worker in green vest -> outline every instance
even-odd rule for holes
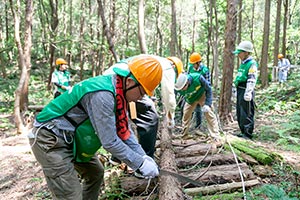
[[[131,129],[128,125],[128,117],[127,110],[129,102],[142,99],[145,94],[152,96],[154,90],[160,83],[162,76],[162,68],[158,60],[149,56],[141,55],[127,63],[127,68],[114,68],[115,74],[98,76],[85,80],[74,85],[70,91],[62,94],[50,102],[37,116],[34,122],[34,127],[29,134],[29,139],[33,153],[38,161],[41,165],[49,188],[51,192],[53,199],[66,199],[79,200],[86,199],[97,200],[100,192],[100,187],[103,182],[104,169],[96,154],[95,154],[101,146],[117,158],[125,163],[132,169],[141,173],[144,177],[149,178],[155,177],[159,174],[157,165],[151,157],[147,156],[145,152],[138,143]],[[78,178],[78,173],[82,180],[82,186]]]
[[[253,44],[249,41],[242,41],[233,53],[238,56],[241,61],[241,65],[239,66],[237,75],[234,81],[234,83],[237,89],[237,94],[236,111],[238,124],[241,132],[237,136],[246,138],[251,140],[253,136],[254,124],[254,116],[255,110],[254,95],[254,91],[257,79],[257,71],[258,65],[251,55],[253,51]]]
[[[189,138],[189,133],[188,133],[191,120],[192,114],[197,105],[200,105],[205,116],[207,121],[209,134],[215,141],[217,143],[221,142],[221,141],[217,119],[213,111],[212,98],[212,89],[210,84],[201,74],[197,73],[193,73],[187,74],[182,72],[179,76],[175,85],[175,89],[185,98],[186,102],[184,106],[182,122],[183,130],[183,138]]]
[[[68,69],[68,65],[67,61],[61,58],[58,58],[55,63],[56,63],[56,67],[57,66],[55,70],[52,74],[51,82],[52,82],[54,89],[53,91],[54,97],[55,98],[61,94],[71,89],[71,77],[70,72],[66,69]]]
[[[211,80],[209,68],[202,62],[202,57],[199,53],[195,52],[191,54],[191,55],[189,58],[188,73],[198,73],[202,75],[210,84],[211,82]],[[196,123],[195,127],[196,129],[201,127],[202,121],[202,115],[201,106],[199,105],[197,105],[194,111],[195,117],[196,119]]]

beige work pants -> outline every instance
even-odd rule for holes
[[[186,102],[184,106],[182,122],[183,128],[183,135],[187,135],[191,122],[191,120],[193,112],[198,104],[202,107],[203,105],[204,107],[205,99],[205,94],[203,94],[200,99],[192,104],[190,104]],[[213,107],[211,107],[211,109],[207,112],[204,113],[205,117],[207,121],[207,124],[210,136],[216,138],[217,138],[220,136],[218,123],[217,120],[216,116],[213,111]]]

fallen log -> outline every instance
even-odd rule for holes
[[[189,195],[194,196],[201,194],[203,195],[207,195],[211,194],[229,192],[234,191],[242,188],[242,182],[236,182],[232,183],[229,183],[216,185],[212,185],[203,187],[190,188],[184,189],[184,192]],[[255,179],[252,180],[244,181],[244,184],[246,188],[255,186],[260,184],[259,180]]]
[[[210,164],[211,161],[212,163],[212,165],[220,165],[231,164],[235,163],[234,156],[231,154],[212,154],[214,155],[202,156],[195,156],[183,158],[184,157],[178,158],[176,159],[177,165],[178,168],[182,168],[188,166],[194,165],[195,164],[199,161],[202,161],[199,163],[202,167],[204,165],[206,166]]]
[[[160,148],[161,146],[160,164],[160,168],[163,169],[170,171],[177,172],[177,169],[175,159],[175,154],[173,150],[172,141],[169,131],[166,127],[163,127],[161,134],[161,141]],[[180,182],[175,177],[168,175],[160,175],[159,178],[159,187],[160,185],[159,194],[159,198],[157,199],[170,200],[183,200],[184,198]],[[163,123],[166,124],[166,118]]]
[[[229,164],[231,165],[212,166],[207,169],[207,168],[196,169],[196,170],[185,172],[181,172],[182,175],[187,176],[192,179],[202,182],[207,185],[218,184],[228,183],[233,182],[237,182],[241,181],[240,172],[239,174],[238,166],[235,164]],[[254,174],[249,168],[246,163],[240,163],[239,165],[242,172],[242,173],[244,180],[251,180],[257,178]],[[198,176],[203,175],[200,177]]]
[[[121,177],[120,180],[120,185],[123,190],[126,191],[127,194],[132,195],[139,195],[143,193],[144,194],[148,194],[154,189],[158,182],[158,180],[157,178],[151,179],[140,179],[136,177],[132,176],[127,176],[129,177]]]
[[[209,153],[213,153],[217,152],[217,149],[215,145],[208,144],[204,143],[205,144],[197,144],[186,147],[175,147],[175,153],[177,158],[180,157],[186,157],[186,155],[192,156],[199,155],[205,155],[209,150]]]
[[[208,169],[204,168],[191,171],[187,172],[179,172],[179,174],[201,182],[206,185],[219,184],[229,183],[234,182],[240,182],[241,180],[239,172],[236,164],[230,164],[232,165],[213,166]],[[157,179],[152,179],[150,185],[147,179],[139,179],[133,176],[129,177],[123,177],[121,180],[121,187],[126,191],[131,194],[138,194],[147,192],[151,191],[155,187],[157,183]],[[164,195],[172,195],[172,197],[176,197],[175,199],[181,199],[177,198],[177,192],[176,195],[168,191],[170,190],[174,191],[179,190],[181,191],[181,187],[179,182],[178,182],[177,178],[170,176],[162,175],[159,179],[160,193],[163,187]],[[252,180],[256,178],[254,174],[248,167],[246,163],[241,163],[240,166],[245,181],[246,180]],[[187,182],[182,181],[181,185],[187,184]],[[199,177],[202,173],[204,175]]]
[[[257,146],[249,142],[241,141],[237,140],[233,140],[232,142],[231,140],[231,145],[235,148],[242,152],[249,155],[259,162],[266,165],[271,163],[276,159],[274,158],[279,157],[281,156],[274,154],[276,153],[268,152],[267,150]]]

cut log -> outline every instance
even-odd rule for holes
[[[233,182],[235,183],[230,183],[215,185],[207,186],[203,187],[191,188],[185,189],[184,192],[189,195],[193,196],[200,195],[198,194],[206,195],[218,193],[234,191],[242,188],[242,182]],[[244,183],[246,188],[255,186],[260,184],[259,180],[255,179],[253,180],[245,181]]]
[[[186,157],[186,155],[192,156],[199,155],[205,155],[208,151],[211,154],[217,152],[217,149],[215,145],[208,144],[204,143],[205,144],[197,144],[186,147],[175,147],[175,151],[176,157]]]
[[[180,172],[182,175],[201,182],[206,185],[231,183],[234,182],[241,182],[240,174],[236,165],[237,164],[230,164],[232,165],[213,166],[208,169],[206,168],[199,169],[187,172]],[[150,180],[143,179],[139,179],[135,177],[131,176],[132,177],[123,177],[121,180],[121,187],[130,194],[135,194],[148,193],[153,190],[157,183],[157,179],[152,179],[150,184],[147,182]],[[161,176],[159,181],[160,191],[161,193],[161,188],[167,188],[163,190],[165,195],[172,195],[177,197],[177,193],[173,194],[167,191],[171,190],[173,191],[181,188],[178,184],[180,184],[177,179],[171,176],[166,176]],[[248,167],[246,163],[241,163],[240,166],[245,181],[252,180],[256,178],[254,174]],[[186,182],[181,182],[182,186],[188,183]],[[177,185],[174,186],[174,181]],[[167,182],[161,182],[163,181],[169,181]],[[198,176],[204,174],[200,177]]]
[[[231,164],[235,163],[234,156],[231,154],[213,154],[215,155],[201,156],[195,156],[183,158],[184,157],[178,158],[176,159],[177,165],[178,168],[182,168],[188,166],[194,165],[200,161],[202,162],[198,163],[202,166],[203,165],[207,166],[208,165],[212,162],[212,165],[222,165]]]
[[[160,146],[161,148],[160,165],[161,169],[165,169],[169,171],[177,172],[177,169],[175,159],[175,154],[173,150],[172,141],[169,131],[164,126],[161,133],[161,142]],[[168,200],[183,200],[184,198],[180,182],[174,177],[169,175],[161,175],[159,178],[159,183],[160,187],[159,192],[159,199]],[[166,124],[166,118],[163,123]]]
[[[136,177],[132,176],[128,176],[130,177],[121,177],[120,180],[120,185],[123,190],[126,191],[127,194],[134,195],[140,195],[141,193],[148,194],[153,190],[156,185],[158,181],[158,179],[157,178],[153,179],[140,179]],[[150,180],[150,184],[149,182]]]
[[[207,185],[218,184],[228,183],[233,182],[237,182],[241,181],[240,173],[236,164],[229,164],[231,165],[212,166],[209,168],[204,168],[198,169],[191,171],[179,173],[181,174],[188,177],[198,181],[202,182]],[[249,168],[246,163],[240,163],[239,165],[243,175],[244,180],[251,180],[256,178],[254,174]],[[203,175],[200,177],[198,176]]]

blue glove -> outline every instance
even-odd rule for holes
[[[153,178],[159,175],[159,172],[158,167],[154,160],[150,157],[146,155],[143,156],[144,160],[144,161],[142,165],[139,169],[139,170],[145,178]]]

